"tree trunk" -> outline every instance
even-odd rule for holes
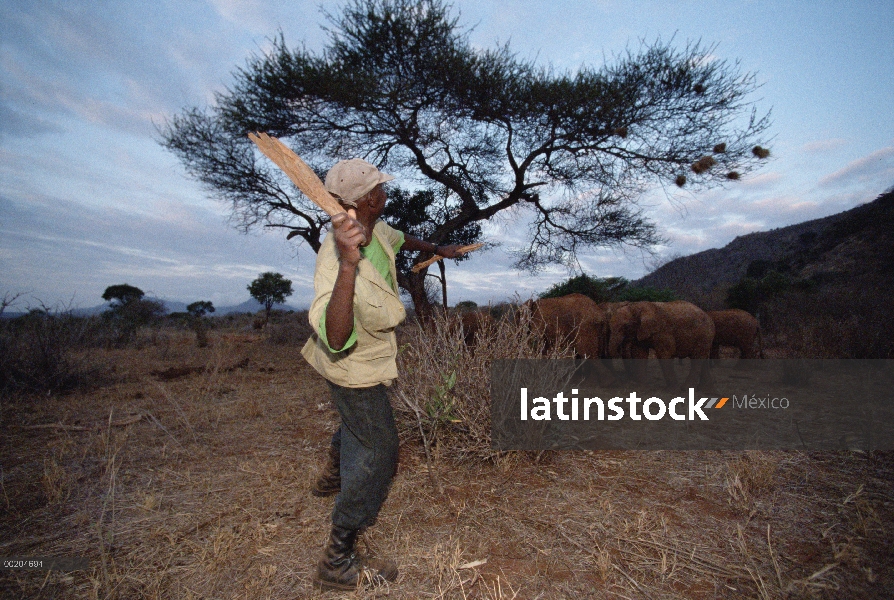
[[[443,307],[446,313],[448,307],[447,290],[447,286],[444,260],[439,260],[438,264],[441,276],[440,277],[442,289],[442,293]]]
[[[404,276],[399,276],[399,282],[402,287],[409,292],[413,303],[415,312],[418,318],[425,320],[433,316],[433,309],[426,293],[424,284],[427,268],[417,273],[408,273]]]

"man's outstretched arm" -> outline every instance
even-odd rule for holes
[[[405,233],[403,246],[402,244],[401,250],[412,251],[427,252],[441,256],[445,258],[457,258],[463,254],[459,252],[460,245],[450,245],[438,246]]]

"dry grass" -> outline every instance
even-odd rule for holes
[[[458,461],[468,458],[493,459],[498,455],[491,447],[490,368],[493,360],[523,358],[574,358],[574,351],[568,347],[556,347],[546,350],[543,341],[531,332],[531,310],[522,305],[500,320],[482,320],[472,346],[466,344],[459,316],[439,314],[424,326],[416,323],[404,328],[398,363],[401,378],[394,392],[399,420],[405,438],[421,442],[438,463],[443,458]]]
[[[0,572],[0,595],[12,598],[310,598],[314,597],[487,599],[612,598],[889,598],[894,590],[894,513],[894,461],[890,454],[814,454],[775,452],[551,452],[538,456],[515,452],[482,460],[480,448],[458,457],[447,452],[458,439],[474,440],[478,433],[442,429],[440,459],[432,446],[439,486],[432,486],[415,420],[403,421],[400,471],[378,522],[361,543],[399,560],[401,577],[387,588],[344,594],[314,592],[310,577],[327,532],[331,501],[308,494],[337,420],[322,380],[302,361],[299,344],[268,344],[258,332],[209,331],[209,348],[197,348],[192,332],[171,331],[139,349],[110,349],[95,358],[116,365],[111,382],[100,389],[68,395],[3,397],[2,405],[2,452],[0,456],[0,554],[7,556],[88,556],[92,568],[73,572]],[[432,363],[430,378],[452,367],[462,383],[470,357],[444,351],[446,363]],[[478,418],[461,403],[454,405],[460,419]],[[411,344],[417,333],[409,325],[400,338]]]

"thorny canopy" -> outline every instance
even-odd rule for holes
[[[453,240],[457,232],[515,206],[531,215],[529,242],[518,254],[518,267],[534,270],[552,262],[575,266],[577,253],[586,248],[624,244],[646,247],[660,241],[657,230],[636,205],[646,190],[673,182],[697,190],[726,183],[753,170],[764,156],[752,151],[769,126],[769,113],[761,117],[749,97],[757,87],[753,74],[741,74],[738,64],[714,59],[715,48],[690,43],[677,50],[670,42],[644,43],[601,67],[583,66],[575,72],[560,72],[520,59],[505,46],[487,50],[476,49],[442,0],[356,0],[329,17],[329,44],[319,55],[301,47],[289,50],[281,34],[266,54],[252,57],[212,108],[191,108],[172,118],[162,131],[163,143],[180,157],[190,174],[206,184],[213,194],[229,201],[242,227],[284,227],[317,250],[328,218],[297,191],[276,168],[255,151],[245,134],[261,130],[286,140],[307,161],[324,169],[340,158],[361,156],[407,181],[437,190],[448,206],[432,213],[428,239],[438,244]],[[692,165],[707,155],[714,161],[710,168],[695,170]]]

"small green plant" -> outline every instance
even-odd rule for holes
[[[543,339],[531,326],[531,313],[529,307],[523,304],[511,310],[507,307],[503,317],[490,320],[479,330],[477,347],[473,348],[465,343],[457,315],[438,314],[431,320],[410,325],[405,333],[408,343],[398,357],[398,369],[401,374],[395,390],[395,411],[401,435],[420,439],[430,460],[429,449],[437,448],[437,457],[453,460],[461,460],[473,457],[492,459],[499,455],[491,446],[490,372],[493,361],[505,359],[553,359],[573,357],[573,351],[567,344],[546,348]]]
[[[446,423],[452,423],[461,422],[454,413],[455,405],[455,400],[451,393],[456,383],[457,377],[456,371],[452,370],[449,374],[442,372],[442,382],[434,386],[434,392],[429,403],[426,406],[426,412],[431,419]]]

